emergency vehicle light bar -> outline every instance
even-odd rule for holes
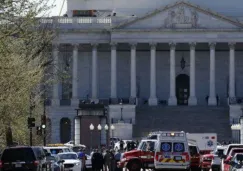
[[[177,133],[171,132],[173,133],[162,133],[161,136],[166,137],[184,137],[184,133]]]

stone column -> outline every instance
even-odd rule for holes
[[[98,44],[92,44],[92,98],[91,96],[92,101],[95,101],[93,102],[98,103],[98,95],[97,91],[98,93],[97,78],[97,48]]]
[[[150,46],[150,56],[151,54],[150,59],[150,92],[149,105],[154,106],[155,106],[159,103],[158,102],[156,94],[156,43],[151,43]]]
[[[235,43],[229,43],[230,52],[229,59],[229,93],[228,91],[229,95],[229,98],[235,98]]]
[[[134,43],[132,44],[131,45],[131,69],[130,84],[131,84],[130,91],[130,96],[131,100],[135,98],[136,98],[136,91],[137,93],[136,86],[136,44]]]
[[[116,48],[117,44],[115,43],[111,43],[111,99],[116,99],[117,97],[117,61]]]
[[[79,105],[78,90],[78,81],[79,83],[78,78],[78,48],[79,44],[73,44],[73,59],[72,63],[73,61],[72,75],[73,73],[72,78],[72,105],[77,106]]]
[[[190,46],[190,96],[188,102],[189,105],[192,106],[197,105],[197,101],[195,87],[195,51],[196,43],[191,43]]]
[[[209,43],[210,49],[210,91],[208,101],[208,105],[216,105],[217,103],[216,99],[215,86],[215,49],[216,43]]]
[[[240,120],[240,144],[243,144],[243,118],[241,115]]]
[[[53,85],[53,93],[52,102],[52,106],[59,106],[60,104],[60,90],[61,92],[60,87],[61,87],[58,76],[58,71],[60,66],[59,65],[59,56],[58,58],[59,50],[59,44],[53,44],[52,50],[53,60],[53,65],[54,63],[53,67],[54,81],[55,83]]]
[[[176,70],[175,65],[175,51],[176,45],[177,44],[173,43],[168,44],[170,45],[170,96],[168,101],[168,105],[171,106],[176,106],[177,104],[177,100],[175,90],[176,90],[175,83],[175,74]]]
[[[74,128],[75,126],[74,131],[75,129],[74,136],[74,143],[76,144],[80,144],[80,119],[81,121],[80,117],[76,116],[78,117],[75,117],[75,123]]]

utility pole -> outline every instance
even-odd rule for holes
[[[33,145],[32,130],[32,126],[34,125],[31,125],[31,121],[33,109],[33,102],[32,101],[33,97],[32,96],[32,91],[30,94],[30,98],[29,101],[30,99],[29,104],[29,116],[28,120],[29,134],[29,138],[30,142],[29,143],[31,147]],[[35,122],[34,119],[33,121]]]
[[[45,104],[46,96],[46,89],[44,84],[44,89],[43,104],[43,109],[42,124],[41,126],[43,130],[43,145],[46,146],[46,102]]]

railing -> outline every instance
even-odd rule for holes
[[[65,17],[61,17],[63,18],[40,18],[40,22],[43,23],[60,24],[110,24],[112,23],[112,19],[109,17],[104,18],[92,17],[75,17],[71,18]]]
[[[68,28],[72,29],[76,27],[81,28],[109,28],[123,22],[129,21],[135,18],[134,16],[126,16],[122,17],[61,17],[43,18],[39,18],[40,24],[47,24],[51,26],[57,26],[60,28]]]

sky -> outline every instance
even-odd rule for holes
[[[63,1],[63,0],[50,0],[49,3],[52,4],[54,3],[55,7],[51,10],[51,14],[49,15],[54,16],[58,16],[60,12]],[[67,5],[67,0],[64,0],[65,1],[64,4],[61,14],[61,16],[66,13]]]

